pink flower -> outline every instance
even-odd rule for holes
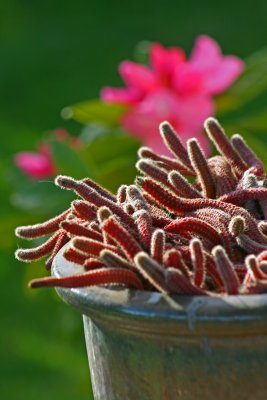
[[[197,39],[189,61],[186,62],[178,68],[176,70],[173,82],[175,90],[180,94],[183,95],[195,93],[201,93],[213,96],[218,94],[228,89],[231,85],[242,72],[244,68],[244,64],[238,57],[232,56],[222,56],[219,45],[211,38],[202,34]]]
[[[15,164],[28,176],[33,179],[41,179],[50,177],[56,175],[56,168],[52,160],[49,147],[45,144],[39,146],[39,152],[20,152],[15,155]]]
[[[171,48],[167,49],[157,43],[152,44],[150,51],[150,63],[149,67],[129,61],[122,62],[119,67],[120,74],[126,86],[125,88],[104,88],[101,93],[101,98],[104,102],[125,104],[129,106],[128,110],[121,119],[121,124],[126,131],[138,137],[147,145],[159,152],[164,154],[165,150],[158,133],[158,124],[164,120],[168,120],[179,133],[182,140],[186,143],[187,137],[196,136],[207,154],[209,150],[208,140],[203,134],[202,127],[203,121],[208,117],[214,114],[214,107],[213,96],[225,91],[243,71],[244,66],[241,60],[233,56],[223,56],[217,43],[207,36],[198,36],[189,61],[181,48]]]
[[[202,134],[202,123],[207,117],[213,114],[213,106],[211,101],[205,96],[191,96],[183,99],[178,97],[169,89],[162,88],[147,95],[145,99],[138,104],[130,111],[125,114],[122,118],[122,124],[125,130],[136,135],[147,146],[151,148],[155,151],[162,154],[168,154],[163,145],[158,129],[160,123],[165,120],[169,121],[176,130],[184,144],[191,137],[193,132],[199,140],[205,153],[208,154],[210,149],[208,139]]]

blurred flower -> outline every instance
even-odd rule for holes
[[[187,61],[182,48],[171,48],[167,49],[157,43],[152,44],[150,51],[150,63],[149,67],[129,61],[122,62],[119,67],[119,72],[126,86],[125,88],[117,88],[105,87],[101,93],[101,98],[104,102],[124,104],[129,106],[128,111],[122,116],[121,123],[125,130],[140,138],[143,142],[154,150],[162,153],[166,152],[158,134],[158,126],[161,121],[168,120],[179,133],[184,143],[191,136],[197,137],[206,153],[210,152],[207,138],[203,134],[202,129],[203,121],[208,117],[214,114],[214,103],[212,97],[226,90],[242,72],[244,67],[243,63],[239,58],[232,56],[223,56],[217,43],[209,37],[204,35],[197,38],[191,57]]]
[[[41,179],[53,176],[58,172],[54,161],[52,158],[50,146],[48,142],[42,142],[38,147],[38,152],[21,152],[16,154],[14,158],[16,166],[19,168],[28,176],[33,179]],[[58,128],[53,131],[52,134],[53,139],[59,142],[64,142],[68,144],[71,148],[79,150],[83,145],[83,144],[79,137],[74,137],[70,135],[68,131],[63,128]]]
[[[56,175],[56,168],[51,157],[49,146],[46,144],[41,144],[39,147],[38,152],[20,152],[15,155],[15,164],[28,176],[33,179],[41,179],[50,177]]]

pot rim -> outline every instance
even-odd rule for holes
[[[62,299],[81,313],[100,323],[116,322],[116,328],[132,331],[139,330],[141,325],[144,332],[151,332],[157,329],[156,325],[161,325],[159,334],[166,332],[181,335],[205,335],[211,333],[215,335],[237,335],[252,334],[256,335],[267,334],[267,294],[249,295],[229,295],[221,297],[164,295],[158,292],[152,292],[126,289],[110,288],[96,286],[81,288],[69,289],[57,287],[57,292]],[[52,267],[52,276],[61,277],[78,274],[84,272],[83,266],[67,261],[63,256],[64,247],[55,258]]]

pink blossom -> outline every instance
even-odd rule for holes
[[[56,168],[52,160],[49,147],[45,144],[41,144],[39,148],[38,152],[20,152],[15,155],[15,164],[28,176],[33,179],[41,179],[50,177],[56,175]]]
[[[202,134],[202,123],[208,116],[213,114],[213,106],[211,101],[206,97],[197,95],[188,97],[184,99],[178,97],[169,89],[162,88],[150,94],[142,101],[134,107],[131,111],[126,113],[122,118],[122,124],[125,130],[133,133],[142,140],[145,145],[162,154],[168,154],[163,148],[163,143],[158,131],[159,124],[165,120],[169,121],[179,134],[184,144],[192,135],[194,131],[194,136],[198,138],[206,154],[210,153],[208,139]]]
[[[187,138],[193,136],[197,137],[207,155],[209,151],[208,141],[204,135],[202,129],[203,120],[214,114],[214,105],[213,96],[225,91],[241,73],[244,67],[243,63],[239,58],[232,56],[223,56],[217,43],[209,37],[204,35],[198,37],[189,60],[187,60],[182,49],[178,48],[165,48],[159,43],[152,44],[150,51],[150,66],[145,66],[129,61],[122,62],[118,68],[126,87],[122,88],[113,88],[107,87],[102,90],[101,97],[104,102],[124,104],[130,107],[122,117],[121,124],[125,130],[141,139],[144,144],[163,154],[165,150],[158,133],[158,126],[161,121],[168,120],[179,133],[182,140],[186,142]]]
[[[194,49],[193,50],[190,59],[178,68],[176,70],[173,82],[175,90],[180,94],[183,95],[195,93],[201,93],[213,96],[218,94],[228,89],[231,85],[242,72],[244,68],[244,64],[238,57],[232,56],[222,56],[218,43],[208,36],[202,35],[197,38]]]

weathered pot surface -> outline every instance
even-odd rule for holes
[[[57,289],[61,298],[83,314],[86,341],[95,400],[227,400],[266,400],[267,396],[267,295],[211,297],[168,296],[153,292],[132,291],[127,289],[91,287],[76,289]],[[65,260],[60,252],[53,262],[53,274],[57,276],[65,276],[83,272],[83,268]]]

